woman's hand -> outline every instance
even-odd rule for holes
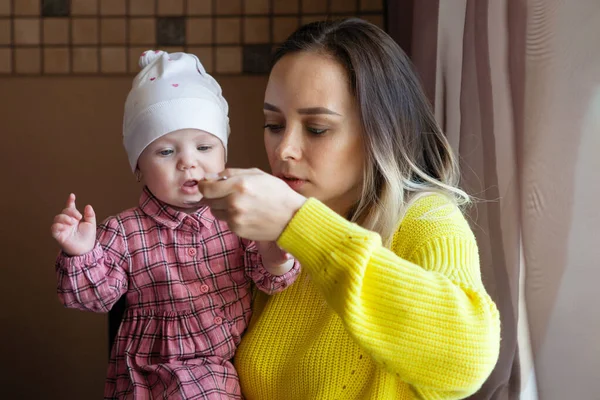
[[[202,202],[208,205],[215,217],[228,223],[230,229],[239,236],[248,239],[258,241],[276,241],[279,237],[297,210],[302,207],[306,198],[294,191],[282,180],[257,169],[227,169],[216,176],[210,176],[205,180],[198,182],[198,188],[204,197]]]

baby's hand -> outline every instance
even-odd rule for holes
[[[294,263],[293,257],[278,246],[276,242],[272,241],[257,241],[256,243],[258,251],[261,255],[264,268],[274,275],[282,275],[288,272],[293,267]]]
[[[66,208],[58,215],[54,219],[51,229],[52,235],[56,240],[66,254],[73,256],[81,255],[89,252],[94,248],[96,237],[96,220],[93,208],[88,204],[84,210],[84,216],[78,211],[75,205],[75,194],[70,194],[68,198]]]

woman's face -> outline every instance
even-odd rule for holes
[[[264,108],[265,121],[264,140],[272,173],[287,182],[292,189],[305,196],[317,198],[341,215],[345,215],[360,197],[365,159],[361,122],[357,103],[352,93],[345,68],[330,57],[312,52],[299,52],[286,55],[277,62],[270,75],[265,95]]]

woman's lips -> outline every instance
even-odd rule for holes
[[[285,176],[283,175],[279,177],[288,184],[293,190],[297,191],[305,185],[307,181],[303,179],[298,178],[291,176]]]

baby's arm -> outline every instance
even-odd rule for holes
[[[260,290],[268,294],[274,294],[283,290],[295,281],[300,271],[300,265],[291,255],[284,251],[274,242],[249,242],[244,240],[246,254],[245,261],[246,273],[255,283]]]
[[[67,202],[67,206],[55,219],[51,229],[53,237],[57,240],[62,249],[56,261],[56,266],[58,286],[57,288],[59,299],[66,307],[97,312],[107,312],[114,304],[127,290],[127,276],[126,271],[129,259],[123,234],[117,219],[112,218],[107,221],[96,230],[95,214],[91,206],[85,206],[83,217],[75,207],[75,196],[71,194]]]

